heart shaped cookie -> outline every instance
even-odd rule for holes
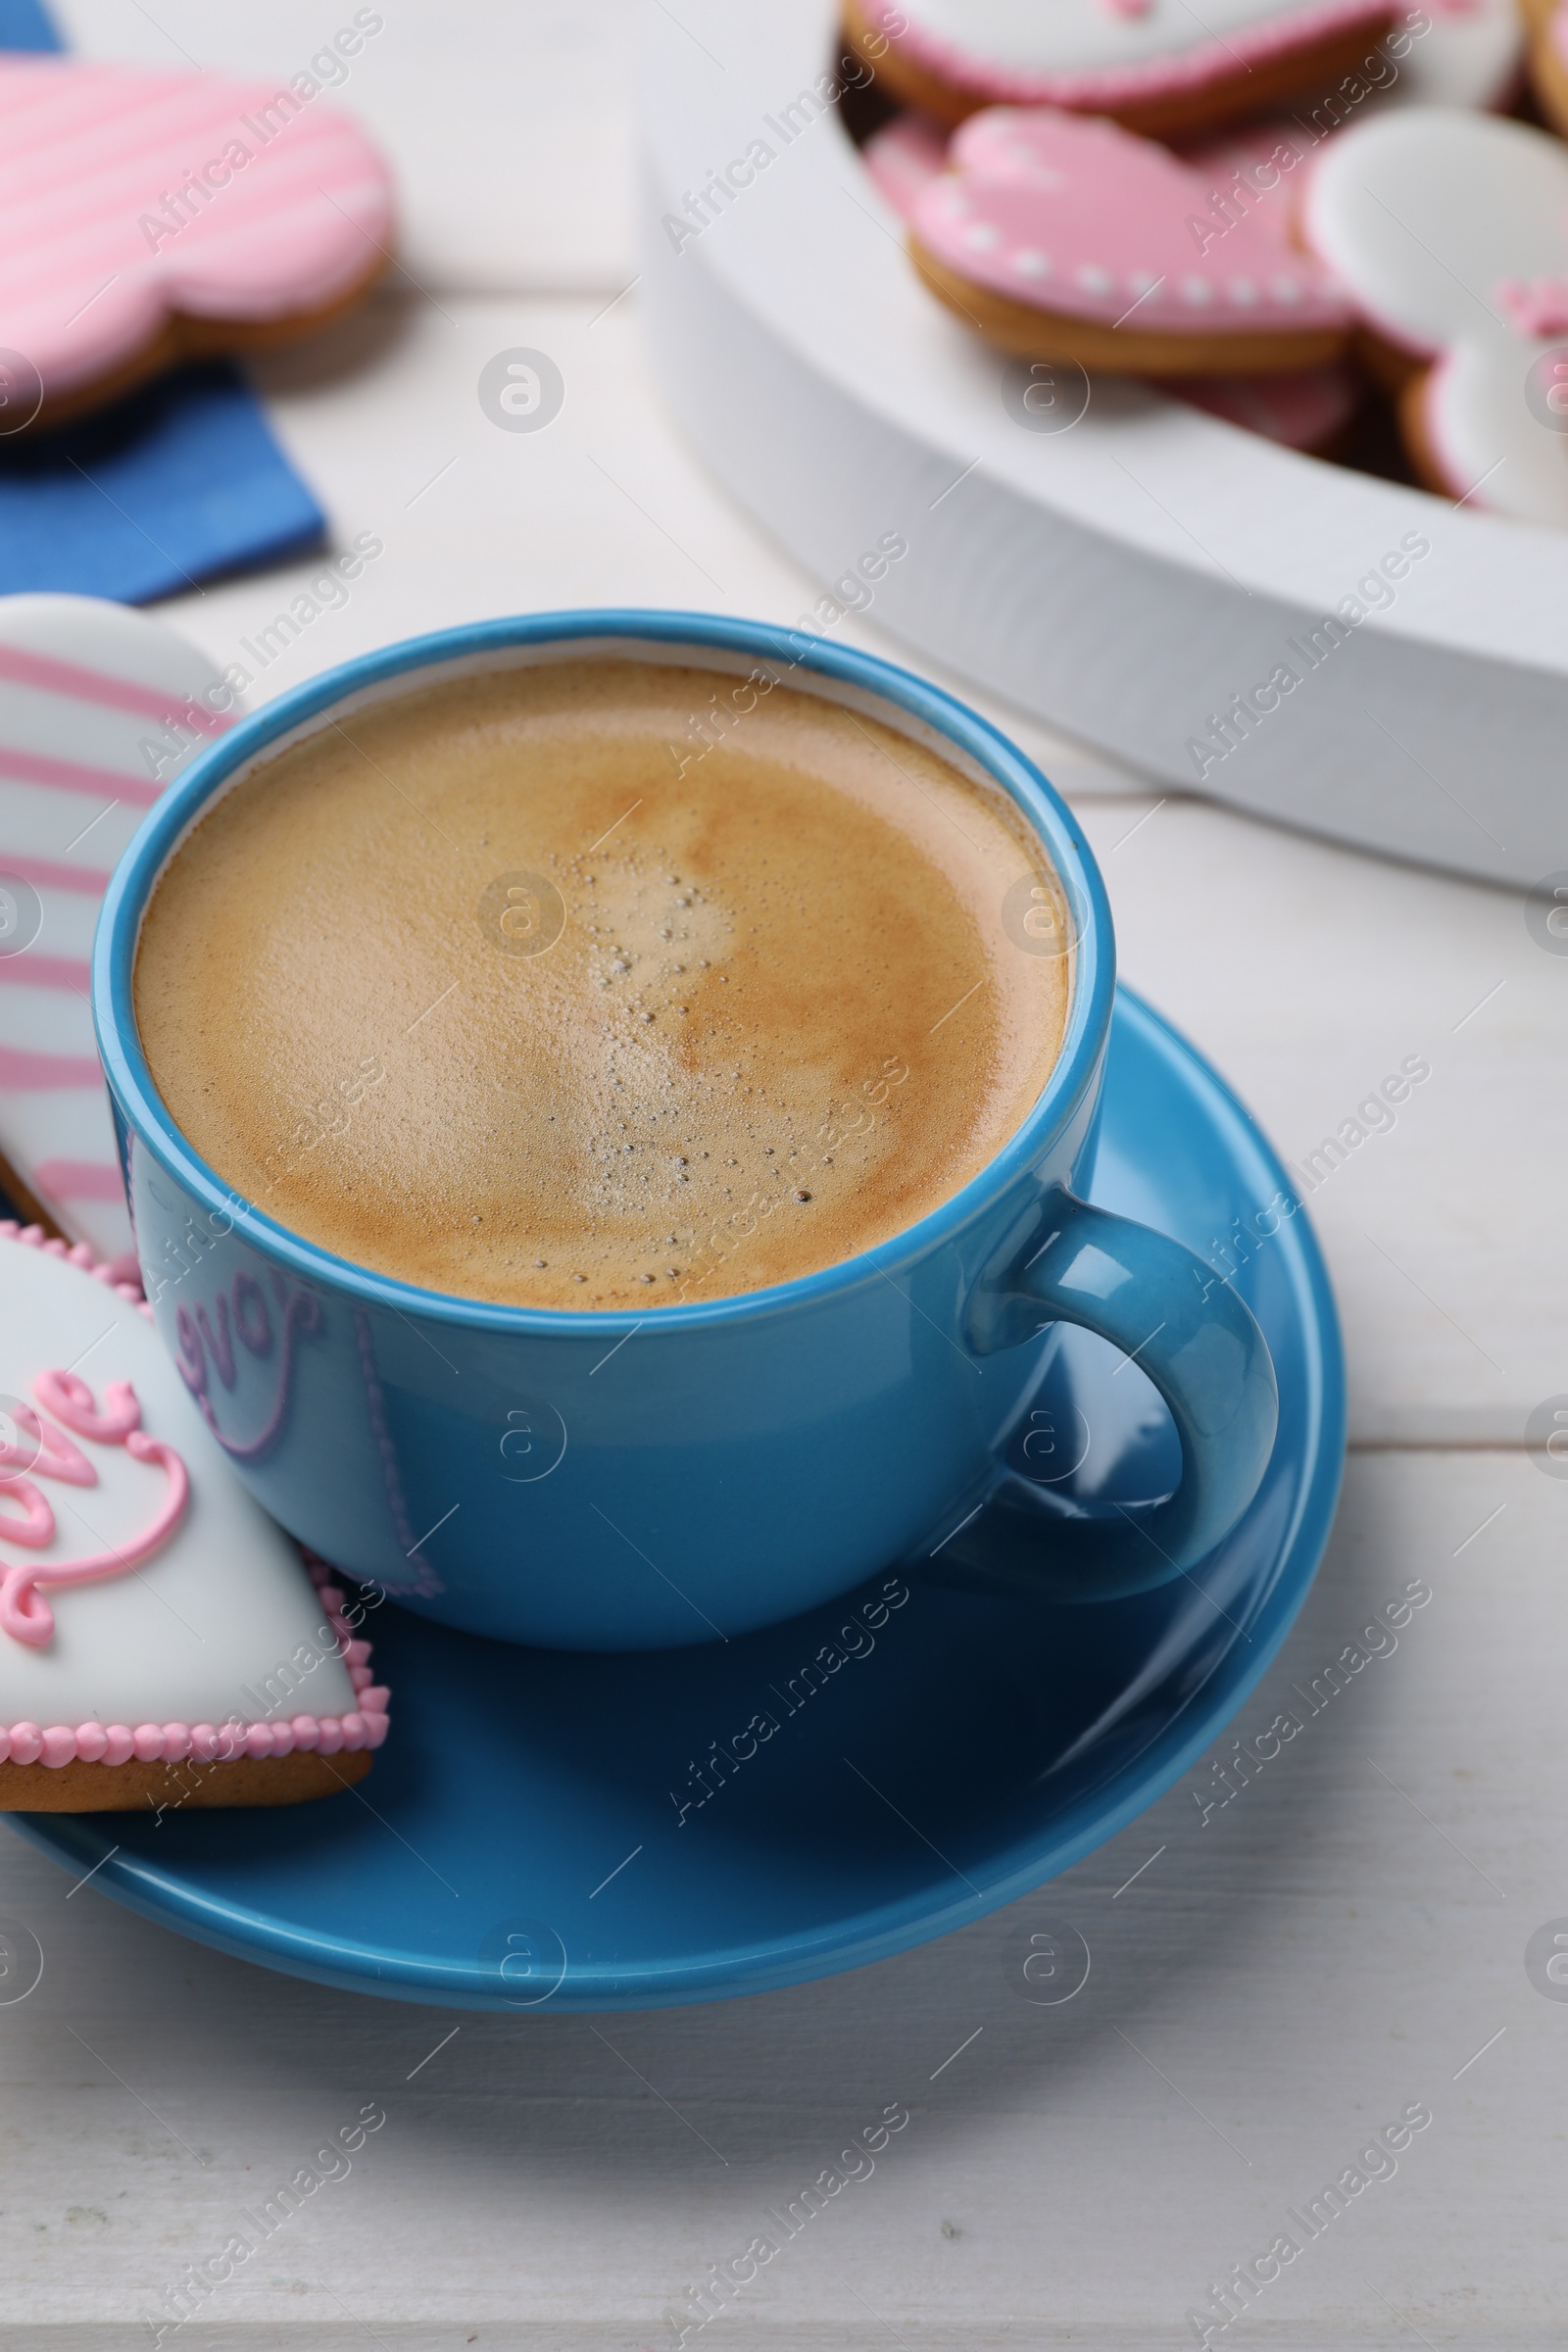
[[[1111,118],[1129,127],[1164,136],[1192,133],[1337,77],[1355,63],[1390,24],[1395,12],[1389,0],[1207,0],[1200,12],[1180,0],[846,0],[846,35],[891,94],[951,123],[993,104],[1047,105]]]
[[[909,228],[910,257],[934,293],[1000,348],[1033,359],[1072,359],[1086,367],[1144,376],[1262,375],[1312,368],[1334,358],[1348,341],[1350,315],[1320,268],[1290,244],[1279,207],[1237,203],[1218,236],[1210,210],[1213,183],[1158,145],[1107,122],[1042,109],[994,108],[965,122],[951,143],[948,172],[916,198]]]
[[[69,57],[0,56],[0,430],[40,429],[85,412],[183,358],[271,346],[329,322],[359,298],[387,265],[392,229],[391,185],[385,162],[353,121],[303,88],[309,74],[282,87],[198,72],[157,73]]]
[[[362,1777],[387,1731],[387,1690],[375,1684],[356,1622],[364,1617],[321,1568],[308,1577],[296,1548],[236,1481],[130,1285],[116,1285],[90,1252],[0,1224],[0,1809],[116,1810],[288,1802],[332,1793]],[[222,1320],[225,1345],[275,1355],[288,1302],[250,1283],[237,1328]]]
[[[113,867],[148,807],[196,751],[230,724],[238,702],[230,682],[170,626],[126,608],[84,598],[40,595],[0,599],[0,1184],[25,1211],[133,1274],[132,1241],[88,1003],[88,961],[99,904]]]
[[[1343,286],[1363,321],[1369,356],[1385,380],[1399,384],[1400,424],[1414,464],[1430,486],[1458,501],[1522,519],[1568,525],[1568,418],[1559,408],[1568,379],[1568,151],[1553,137],[1517,122],[1437,107],[1396,112],[1348,128],[1320,152],[1306,186],[1302,224],[1313,249]]]
[[[1353,419],[1361,400],[1360,380],[1348,363],[1338,361],[1313,368],[1260,377],[1170,378],[1167,388],[1173,396],[1227,421],[1285,446],[1308,452],[1323,452],[1342,437]],[[947,164],[947,133],[931,118],[906,112],[891,119],[867,139],[861,158],[882,195],[905,220],[911,216],[920,195],[941,173]],[[1250,200],[1261,200],[1265,190],[1250,174],[1261,168],[1268,191],[1284,191],[1286,184],[1276,164],[1270,171],[1274,147],[1218,143],[1205,153],[1193,152],[1187,160],[1212,177],[1208,220],[1215,239],[1227,224],[1226,208],[1237,204],[1227,182],[1240,175]]]

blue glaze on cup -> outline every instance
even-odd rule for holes
[[[1197,1563],[1242,1515],[1265,1469],[1277,1418],[1273,1372],[1259,1327],[1231,1288],[1167,1236],[1085,1204],[1114,982],[1114,944],[1103,885],[1070,811],[1006,737],[948,694],[871,656],[773,626],[697,614],[615,611],[516,616],[425,636],[355,660],[273,702],[202,754],[147,816],[106,893],[93,958],[94,1005],[144,1276],[159,1330],[238,1472],[273,1516],[338,1567],[451,1624],[514,1641],[583,1649],[661,1648],[727,1637],[803,1611],[894,1563],[929,1563],[935,1575],[1093,1599],[1148,1590]],[[588,652],[594,647],[774,674],[935,742],[1007,792],[1039,833],[1065,892],[1076,956],[1068,1023],[1056,1066],[1030,1116],[983,1171],[929,1216],[866,1253],[787,1284],[648,1314],[526,1309],[424,1292],[335,1258],[234,1196],[183,1138],[155,1090],[134,1030],[131,978],[139,923],[159,874],[194,822],[241,770],[324,715],[462,667]],[[1057,1321],[1084,1324],[1137,1358],[1169,1404],[1182,1443],[1183,1478],[1172,1496],[1099,1518],[1001,1470],[1001,1457],[1034,1392]]]

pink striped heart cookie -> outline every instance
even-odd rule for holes
[[[145,811],[197,749],[229,726],[238,704],[233,685],[169,625],[117,605],[67,595],[0,598],[0,1184],[27,1213],[133,1275],[134,1251],[90,1013],[88,960],[100,901],[113,867]]]
[[[198,72],[157,73],[68,56],[0,56],[0,425],[8,431],[43,428],[93,408],[185,357],[272,346],[331,321],[362,295],[389,262],[392,195],[387,166],[354,122],[320,99],[308,73],[281,87]]]
[[[1353,66],[1390,24],[1395,12],[1389,0],[1207,0],[1200,11],[1180,0],[845,0],[846,36],[890,94],[950,123],[996,104],[1052,106],[1113,119],[1129,127],[1163,136],[1195,134],[1224,120],[1249,115],[1332,79]]]
[[[362,1777],[386,1734],[388,1692],[373,1680],[364,1615],[318,1565],[308,1574],[298,1551],[233,1476],[131,1285],[117,1285],[89,1251],[0,1224],[0,1809],[74,1811],[284,1803],[333,1793]],[[275,1329],[287,1306],[242,1275],[251,1344]]]
[[[1348,310],[1318,265],[1291,245],[1283,217],[1272,207],[1241,208],[1221,238],[1200,242],[1195,227],[1210,229],[1211,181],[1156,144],[1106,122],[1045,109],[994,108],[965,122],[951,143],[948,170],[915,202],[909,229],[910,256],[933,292],[998,347],[1033,359],[1073,359],[1086,368],[1152,377],[1273,374],[1320,366],[1344,349],[1351,326]]]

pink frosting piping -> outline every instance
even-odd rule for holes
[[[371,1643],[353,1633],[344,1616],[344,1596],[326,1564],[307,1555],[305,1563],[355,1690],[358,1705],[340,1716],[300,1715],[278,1723],[168,1724],[54,1726],[43,1728],[26,1721],[0,1728],[0,1762],[42,1763],[55,1770],[75,1759],[112,1766],[130,1761],[228,1761],[244,1757],[276,1758],[298,1750],[327,1755],[380,1747],[389,1730],[389,1689],[375,1683],[370,1665]],[[11,1240],[66,1260],[129,1299],[152,1321],[138,1285],[115,1281],[113,1268],[98,1261],[87,1244],[71,1246],[47,1236],[39,1225],[22,1227],[14,1220],[0,1220],[0,1240]]]
[[[179,1527],[188,1501],[189,1480],[183,1460],[173,1447],[124,1424],[125,1408],[140,1416],[129,1383],[110,1383],[107,1395],[122,1392],[122,1405],[103,1415],[81,1407],[74,1394],[85,1386],[72,1374],[43,1374],[34,1384],[35,1393],[84,1434],[100,1434],[106,1443],[124,1443],[133,1459],[162,1466],[169,1483],[163,1505],[150,1525],[126,1546],[73,1560],[26,1562],[8,1567],[0,1575],[0,1628],[20,1642],[39,1647],[49,1642],[55,1630],[55,1617],[40,1586],[68,1588],[98,1582],[126,1572],[154,1555]],[[0,1494],[11,1492],[42,1512],[45,1533],[9,1525],[3,1530],[16,1542],[48,1544],[55,1532],[55,1520],[47,1502],[26,1478],[0,1479]],[[70,1462],[63,1466],[52,1446],[41,1452],[35,1465],[43,1474],[82,1484]],[[34,1423],[58,1446],[60,1436],[34,1416]],[[74,1459],[96,1484],[90,1467],[77,1452]]]
[[[900,0],[867,0],[865,15],[913,63],[937,78],[987,102],[1054,105],[1074,111],[1108,112],[1131,100],[1195,92],[1235,77],[1240,67],[1251,69],[1342,31],[1384,24],[1391,13],[1387,0],[1316,0],[1314,5],[1286,9],[1273,19],[1234,31],[1225,42],[1209,39],[1181,54],[1110,67],[1061,74],[1017,72],[921,31],[911,24]]]

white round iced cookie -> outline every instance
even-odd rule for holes
[[[69,595],[0,597],[0,1176],[22,1207],[133,1272],[132,1243],[88,1003],[88,962],[98,908],[109,875],[147,809],[195,753],[233,722],[237,697],[216,667],[169,624],[110,602]]]
[[[1178,0],[845,0],[846,31],[891,91],[952,122],[984,106],[1044,104],[1111,117],[1130,127],[1159,134],[1192,131],[1240,112],[1250,113],[1344,70],[1389,26],[1395,12],[1389,0],[1206,0],[1201,13]]]
[[[1499,111],[1509,104],[1521,85],[1527,30],[1514,0],[1429,0],[1404,10],[1388,32],[1329,85],[1294,99],[1288,113],[1255,118],[1220,137],[1183,144],[1186,161],[1223,172],[1273,156],[1281,157],[1287,171],[1353,123],[1377,118],[1387,111],[1419,105]],[[1291,182],[1278,183],[1289,200]]]
[[[1389,33],[1332,86],[1298,100],[1287,114],[1261,116],[1221,134],[1182,143],[1179,151],[1189,166],[1213,177],[1212,210],[1217,230],[1228,224],[1232,206],[1267,203],[1291,212],[1307,173],[1304,168],[1324,142],[1390,110],[1421,105],[1494,111],[1506,105],[1519,87],[1527,32],[1514,0],[1430,0],[1403,13]]]
[[[1431,485],[1478,507],[1530,521],[1568,526],[1568,444],[1551,410],[1531,388],[1568,328],[1568,152],[1555,138],[1516,122],[1455,110],[1414,108],[1354,125],[1324,147],[1314,164],[1304,196],[1303,224],[1310,245],[1353,304],[1372,335],[1411,370],[1400,416],[1412,456]]]
[[[327,1793],[358,1778],[387,1731],[386,1700],[325,1571],[315,1590],[297,1549],[234,1478],[130,1285],[117,1286],[87,1251],[0,1225],[0,1810],[275,1802]],[[251,1304],[258,1335],[266,1302]]]
[[[1524,62],[1525,28],[1516,0],[1425,0],[1408,11],[1383,44],[1399,71],[1386,103],[1396,105],[1421,104],[1498,111],[1510,103],[1519,86]]]

